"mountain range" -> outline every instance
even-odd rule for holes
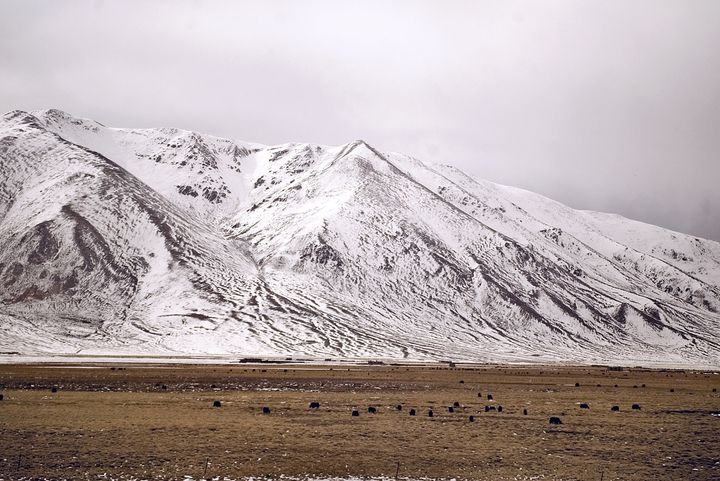
[[[309,144],[259,145],[172,128],[150,129],[112,128],[56,110],[7,112],[0,120],[0,352],[30,354],[75,354],[285,356],[512,362],[558,362],[720,366],[720,244],[610,214],[576,210],[534,193],[477,179],[451,166],[426,162],[402,154],[382,151],[361,140],[335,147]]]

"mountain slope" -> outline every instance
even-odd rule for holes
[[[426,164],[400,154],[380,152],[361,140],[337,147],[297,144],[267,147],[172,129],[114,129],[55,110],[6,113],[0,125],[0,158],[3,170],[0,186],[0,310],[2,351],[19,344],[27,352],[180,352],[485,360],[549,360],[720,365],[720,244],[609,215],[574,210],[536,194],[474,179],[451,167]]]

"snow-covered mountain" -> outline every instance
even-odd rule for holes
[[[268,146],[233,141],[176,129],[116,129],[55,110],[5,113],[0,124],[0,351],[30,353],[153,353],[338,356],[425,359],[602,362],[720,365],[720,244],[608,214],[578,211],[533,193],[472,178],[451,166],[424,163],[402,154],[381,152],[361,140],[337,147],[302,144]]]

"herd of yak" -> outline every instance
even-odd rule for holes
[[[504,412],[501,405],[496,406],[492,405],[484,405],[484,412],[489,412],[494,411],[500,413]],[[447,412],[453,414],[458,409],[464,407],[456,400],[452,406],[447,406]],[[556,416],[549,417],[549,424],[554,425],[562,424],[561,418]],[[315,410],[320,408],[320,401],[312,401],[307,408]],[[351,417],[360,417],[360,410],[356,407],[351,408]],[[377,414],[378,408],[374,406],[369,406],[366,411],[370,414]],[[262,406],[262,414],[271,414],[271,409],[267,406]],[[219,408],[223,405],[220,400],[213,400],[213,407]],[[590,409],[589,403],[579,403],[579,409]],[[408,412],[409,416],[416,416],[418,411],[414,408],[410,408]],[[619,405],[612,405],[611,411],[616,412],[620,411]],[[631,410],[640,410],[641,406],[638,404],[632,404]],[[428,409],[427,414],[428,417],[434,417],[434,413],[433,409]],[[399,411],[403,411],[403,405],[399,404],[395,406],[395,410]],[[469,414],[468,422],[475,422],[475,416]],[[492,394],[487,394],[487,401],[493,401],[494,399]],[[522,414],[528,416],[528,410],[524,408]],[[478,393],[478,397],[482,397],[482,393]]]

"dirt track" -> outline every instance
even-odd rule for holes
[[[187,475],[200,478],[208,461],[207,476],[239,477],[272,475],[394,476],[399,465],[399,477],[450,477],[487,480],[522,479],[543,475],[545,479],[607,480],[720,479],[720,417],[710,415],[720,409],[720,376],[709,373],[641,370],[610,371],[604,368],[500,367],[454,368],[427,366],[318,367],[273,365],[193,366],[116,365],[99,367],[0,365],[0,435],[0,478],[98,479],[97,475],[177,479]],[[484,412],[484,405],[503,406],[503,412]],[[564,424],[550,427],[548,417],[559,416]],[[310,401],[320,401],[320,410],[309,410]],[[463,406],[449,414],[448,410],[455,400]],[[377,406],[378,414],[367,414],[368,406]],[[358,418],[349,414],[354,406],[361,412]],[[222,408],[212,408],[214,399],[222,401]],[[270,415],[260,413],[263,406],[271,407]],[[611,405],[620,405],[620,412],[610,412]],[[580,402],[589,403],[590,409],[579,409]],[[633,403],[641,404],[641,410],[630,410]],[[407,414],[411,408],[418,410],[414,418]]]

